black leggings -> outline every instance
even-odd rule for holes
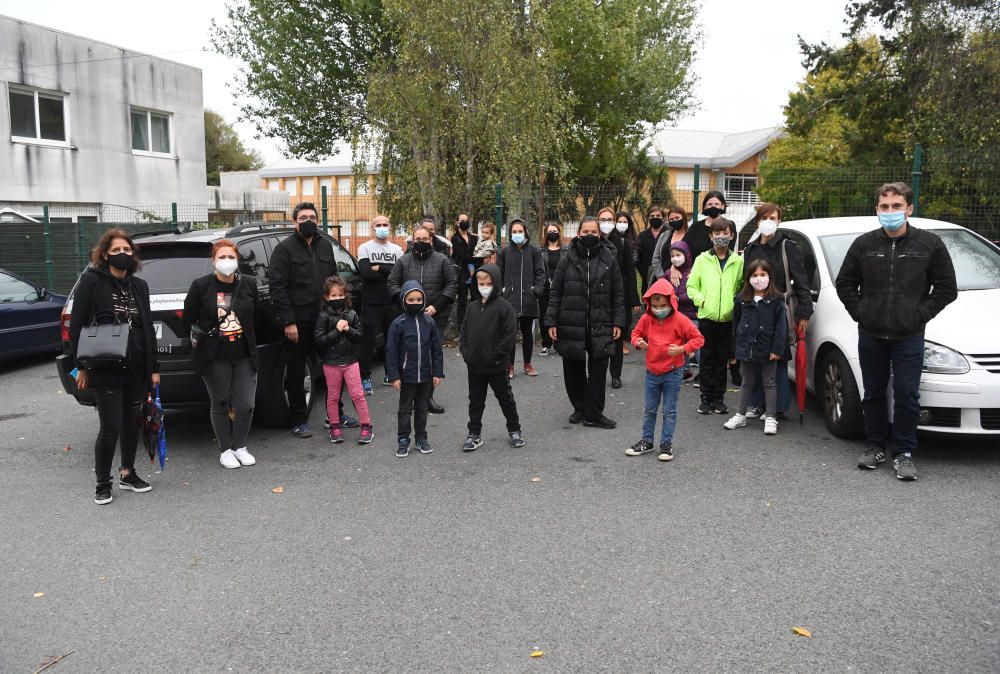
[[[533,325],[536,318],[527,316],[522,316],[518,318],[518,324],[520,329],[522,340],[522,352],[524,365],[530,364],[533,350]],[[510,353],[510,365],[513,367],[516,355],[516,342]]]
[[[115,448],[120,442],[121,452],[121,467],[133,470],[139,435],[138,417],[140,406],[146,393],[142,375],[129,370],[122,370],[120,374],[116,374],[117,382],[107,385],[93,387],[99,417],[100,427],[95,444],[95,468],[97,483],[103,485],[111,485],[111,467],[115,452]]]

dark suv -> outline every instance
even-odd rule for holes
[[[285,358],[282,346],[284,328],[279,324],[270,294],[268,276],[270,253],[280,241],[295,232],[289,224],[273,225],[241,225],[227,231],[215,230],[180,233],[137,235],[135,239],[142,262],[142,270],[137,274],[148,283],[160,365],[162,401],[167,408],[199,407],[209,404],[203,380],[193,371],[190,361],[191,348],[189,336],[181,333],[184,301],[192,280],[212,272],[210,252],[215,241],[226,237],[237,244],[240,258],[239,270],[245,277],[256,281],[260,299],[255,325],[260,360],[255,416],[268,425],[282,425],[288,422],[288,403],[284,392]],[[57,358],[57,369],[64,388],[83,405],[95,405],[92,391],[78,391],[71,373],[74,366],[69,351],[69,326],[75,286],[69,295],[61,317],[63,354]],[[336,239],[332,240],[339,275],[345,279],[355,307],[361,307],[361,283],[356,260]],[[313,385],[323,381],[322,369],[316,359],[311,362],[306,378],[307,403],[311,410]]]

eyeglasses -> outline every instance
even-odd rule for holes
[[[614,221],[610,219],[600,219],[599,222],[602,223],[613,223]]]
[[[296,219],[297,224],[298,223],[303,223],[311,221],[315,223],[317,218],[313,217],[305,216],[301,216]]]

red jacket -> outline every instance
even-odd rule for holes
[[[704,338],[690,319],[678,311],[678,302],[671,283],[662,277],[649,287],[643,297],[646,309],[631,334],[631,341],[634,346],[640,338],[648,342],[647,361],[647,369],[655,375],[660,375],[684,366],[685,360],[684,355],[671,356],[668,352],[668,348],[671,344],[683,346],[686,354],[692,354],[704,345]],[[658,319],[651,311],[651,297],[655,294],[668,296],[670,305],[673,309],[672,313],[664,319]]]

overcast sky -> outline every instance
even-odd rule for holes
[[[678,128],[726,131],[741,131],[782,124],[781,106],[804,73],[796,37],[799,33],[809,41],[840,42],[846,0],[702,0],[699,18],[704,34],[695,66],[698,94],[703,107],[678,123]],[[174,0],[168,3],[139,0],[100,0],[94,3],[77,0],[0,0],[1,14],[199,67],[203,70],[204,105],[219,112],[238,129],[245,141],[262,152],[268,164],[282,159],[282,146],[274,140],[254,139],[251,125],[237,122],[237,108],[227,83],[234,81],[237,65],[209,50],[209,35],[212,18],[222,22],[225,15],[225,0]],[[349,163],[350,157],[342,155],[335,160]]]

